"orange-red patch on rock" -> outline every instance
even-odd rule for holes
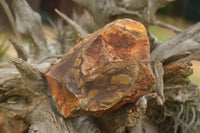
[[[152,91],[155,85],[155,81],[154,76],[150,68],[150,48],[148,38],[145,27],[140,23],[130,19],[120,19],[109,24],[92,34],[76,45],[64,56],[60,62],[52,66],[45,74],[45,76],[50,87],[53,98],[57,106],[57,110],[66,118],[72,118],[84,115],[93,116],[97,117],[98,116],[112,112],[116,110],[127,103],[134,102],[144,95]]]

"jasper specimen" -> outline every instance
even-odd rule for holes
[[[149,64],[150,60],[150,48],[147,33],[145,27],[140,23],[130,19],[119,19],[107,25],[103,28],[90,35],[86,38],[74,46],[61,60],[61,61],[51,67],[45,74],[45,76],[50,87],[52,96],[57,106],[57,110],[66,118],[72,118],[85,115],[98,117],[98,116],[112,112],[116,110],[123,105],[127,103],[134,102],[144,95],[152,91],[155,85],[155,80]]]

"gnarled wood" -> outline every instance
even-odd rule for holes
[[[165,103],[164,90],[164,86],[163,77],[164,73],[163,66],[161,62],[156,62],[154,65],[154,70],[156,81],[156,86],[155,90],[157,94],[157,102],[159,105],[163,105],[164,101]]]
[[[34,55],[33,60],[37,60],[41,57],[49,54],[49,52],[44,34],[42,25],[40,17],[37,13],[33,11],[26,1],[27,0],[14,0],[12,4],[13,4],[13,8],[16,20],[17,28],[19,32],[28,36],[33,40],[33,47],[29,50],[32,51],[33,57]]]
[[[25,81],[24,83],[26,86],[26,88],[33,92],[33,93],[37,95],[38,94],[42,94],[42,90],[43,92],[47,87],[45,83],[45,80],[43,75],[38,69],[34,68],[30,65],[21,59],[19,58],[14,60],[13,61],[13,62],[16,67],[22,76],[22,77]],[[40,89],[43,88],[43,90]]]
[[[23,60],[27,61],[28,57],[28,54],[25,50],[21,44],[14,39],[13,38],[9,38],[10,42],[12,43],[15,48],[16,52],[17,50],[18,57],[23,59]]]
[[[25,59],[28,58],[28,63],[20,59],[16,59],[14,63],[17,67],[17,69],[9,65],[0,65],[0,109],[5,109],[11,119],[19,118],[24,121],[25,126],[24,130],[31,132],[53,133],[84,132],[132,132],[143,133],[148,131],[159,132],[155,125],[163,124],[174,128],[169,130],[169,132],[188,131],[195,127],[198,120],[198,112],[199,98],[190,94],[197,93],[197,89],[188,89],[187,86],[189,82],[188,76],[192,73],[190,59],[199,59],[199,23],[175,37],[162,43],[157,41],[156,37],[153,36],[149,30],[150,26],[156,24],[170,29],[178,33],[182,31],[174,27],[158,21],[155,16],[158,8],[172,0],[110,0],[75,0],[90,11],[97,25],[101,27],[118,17],[129,16],[139,20],[144,23],[147,29],[151,44],[152,58],[151,62],[149,55],[149,45],[142,45],[144,41],[148,42],[148,38],[144,28],[140,29],[140,25],[129,20],[118,20],[93,34],[74,47],[68,54],[64,56],[60,64],[64,63],[62,67],[71,69],[64,77],[69,79],[75,77],[76,81],[67,81],[63,79],[66,84],[61,85],[66,88],[73,88],[73,85],[80,85],[78,91],[83,90],[83,94],[88,94],[81,104],[77,104],[76,106],[87,104],[94,109],[99,109],[99,106],[92,105],[91,102],[98,98],[93,94],[101,91],[92,91],[97,85],[100,88],[107,88],[100,92],[106,96],[100,95],[102,100],[110,102],[104,104],[109,108],[116,104],[112,109],[111,114],[107,114],[110,110],[103,112],[106,114],[96,118],[85,116],[79,117],[72,119],[65,119],[57,111],[56,106],[46,82],[44,78],[44,73],[50,64],[54,64],[59,61],[59,55],[51,55],[51,51],[48,50],[43,34],[41,21],[38,15],[28,5],[25,0],[13,0],[18,28],[21,32],[30,35],[35,45],[28,56],[20,56]],[[122,97],[116,97],[116,92],[120,92],[120,96],[124,91],[116,91],[116,88],[107,86],[108,81],[120,88],[128,90]],[[166,112],[159,111],[162,107],[157,105],[156,100],[151,99],[157,96],[163,100],[165,97],[165,102],[162,106],[167,107]],[[151,68],[149,66],[150,62],[155,65],[154,69],[157,82],[157,89],[150,93],[151,88],[155,84]],[[75,112],[72,116],[89,115],[88,110],[81,112]],[[178,122],[172,125],[170,123],[164,123],[165,118],[171,122]],[[133,29],[132,24],[139,26],[139,30]],[[54,74],[63,74],[64,68]],[[130,78],[134,83],[134,87],[130,85]],[[60,98],[67,93],[61,91]],[[177,121],[169,117],[176,115]],[[173,102],[175,106],[171,109],[170,102]],[[108,46],[110,51],[107,51],[104,46]],[[21,48],[18,52],[25,53]],[[145,117],[145,110],[149,117]],[[63,99],[59,99],[57,103],[58,106],[59,100],[63,102]],[[184,121],[189,125],[186,128]],[[164,133],[168,130],[160,130]],[[95,28],[89,32],[97,30]],[[148,99],[148,109],[146,109]],[[134,103],[124,103],[136,101]],[[151,122],[149,118],[153,118]],[[132,87],[125,87],[129,85]],[[132,96],[128,95],[129,92]],[[162,62],[157,64],[156,62]],[[112,62],[114,60],[118,61]]]
[[[170,39],[165,41],[160,45],[153,50],[151,54],[151,58],[153,62],[156,61],[160,61],[165,60],[170,57],[187,51],[191,53],[190,58],[190,60],[193,59],[199,60],[200,58],[199,52],[200,48],[200,42],[199,38],[200,34],[200,22],[196,24],[187,29],[180,34]]]
[[[79,33],[81,34],[81,38],[84,38],[88,36],[90,34],[88,33],[81,28],[83,27],[81,27],[72,20],[62,13],[60,12],[56,9],[55,8],[55,12],[60,16],[68,23]]]

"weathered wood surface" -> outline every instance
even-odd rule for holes
[[[85,4],[92,15],[96,24],[100,27],[118,17],[129,16],[141,21],[145,25],[148,35],[142,33],[146,30],[139,30],[135,31],[128,25],[127,21],[118,20],[91,35],[76,46],[68,54],[63,57],[62,61],[55,66],[62,64],[68,68],[72,78],[77,79],[71,83],[87,89],[82,89],[84,94],[88,94],[84,97],[81,97],[88,107],[92,106],[91,102],[94,100],[95,93],[99,95],[101,91],[95,91],[89,94],[91,85],[101,89],[105,87],[105,94],[108,99],[102,98],[103,100],[115,103],[104,107],[103,114],[106,114],[99,117],[82,116],[72,119],[65,119],[58,113],[55,102],[52,98],[50,91],[44,78],[44,73],[51,64],[54,64],[61,55],[53,55],[54,52],[49,49],[43,34],[41,22],[39,16],[29,6],[25,0],[15,0],[13,8],[17,22],[17,27],[21,26],[26,32],[21,32],[29,35],[34,44],[31,46],[30,52],[25,51],[19,40],[12,42],[20,57],[28,61],[26,62],[21,59],[16,59],[12,62],[16,67],[10,64],[0,64],[0,111],[7,113],[5,121],[15,119],[24,121],[19,130],[28,132],[57,133],[74,133],[78,132],[85,133],[103,132],[112,133],[131,132],[144,133],[150,131],[155,132],[173,132],[182,131],[187,132],[194,128],[198,122],[199,108],[199,97],[191,95],[194,93],[198,94],[198,89],[188,88],[187,86],[189,82],[188,76],[192,73],[190,61],[193,59],[200,60],[199,43],[199,23],[182,32],[182,31],[170,25],[158,21],[155,16],[157,9],[172,0],[151,0],[147,1],[143,0],[119,0],[102,1],[96,0],[74,0],[83,4],[88,2],[93,4]],[[149,27],[155,24],[170,29],[177,33],[183,32],[177,36],[164,42],[160,42],[149,32]],[[153,69],[157,81],[156,88],[153,93],[148,93],[154,82],[150,81],[148,86],[142,82],[149,74],[151,78]],[[137,41],[138,36],[143,37],[145,41],[149,35],[151,46],[151,58],[149,54],[149,44],[145,46],[139,38]],[[116,88],[108,87],[108,83],[116,84],[118,88],[124,88],[129,91],[116,91]],[[67,20],[69,24],[79,33],[80,27],[73,25],[77,23],[71,20]],[[164,112],[159,111],[163,107],[157,105],[156,100],[153,100],[156,96],[166,109]],[[175,124],[175,128],[168,130],[163,130],[161,125],[171,126]],[[76,88],[64,79],[61,80],[68,84],[63,84],[61,86],[67,88],[67,85]],[[9,125],[2,125],[0,122],[0,129],[10,129]],[[127,92],[133,90],[134,97],[129,98]],[[79,96],[82,95],[81,89],[75,93]],[[90,32],[86,31],[87,34],[97,30],[94,27]],[[98,50],[94,48],[95,44],[99,44]],[[92,109],[100,109],[99,104]],[[117,97],[112,95],[117,93],[121,95]],[[63,69],[58,74],[65,74]],[[123,44],[129,44],[130,42],[135,45],[120,45]],[[152,70],[148,67],[151,61]],[[169,124],[160,120],[166,120]],[[173,101],[174,106],[170,106]],[[106,50],[108,47],[113,49]],[[101,4],[95,4],[96,1]],[[96,8],[92,9],[94,4]],[[85,111],[84,115],[89,113]],[[118,59],[119,61],[111,62]],[[80,34],[82,38],[85,36]],[[72,56],[72,60],[68,59]],[[127,98],[123,97],[127,94]],[[134,101],[134,103],[126,103]],[[113,108],[109,109],[113,104]],[[108,111],[113,113],[108,114]],[[66,75],[62,78],[68,77]],[[145,96],[138,98],[143,95]],[[21,121],[16,122],[22,123]],[[59,96],[64,96],[65,94]]]
[[[41,19],[38,13],[34,12],[27,2],[25,1],[27,0],[14,0],[12,4],[15,16],[16,22],[16,26],[19,32],[24,35],[30,37],[31,41],[32,39],[32,43],[33,47],[30,48],[31,53],[29,54],[33,55],[28,59],[32,62],[36,61],[41,57],[43,57],[49,55],[49,50],[47,46],[47,43],[45,38],[43,29],[41,21]],[[26,8],[21,8],[24,7]],[[39,31],[41,32],[38,32]]]
[[[182,57],[179,55],[182,55],[183,57],[182,58],[186,60],[184,61],[189,61],[193,59],[198,60],[200,60],[200,38],[199,40],[200,34],[200,22],[199,22],[194,25],[190,27],[178,35],[170,39],[163,42],[154,49],[151,54],[151,58],[153,62],[156,61],[163,61],[171,57],[176,55],[180,57],[178,58]],[[189,55],[185,57],[183,56],[183,55]]]

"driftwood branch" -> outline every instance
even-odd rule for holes
[[[16,25],[13,15],[8,6],[6,2],[4,1],[6,0],[0,0],[0,2],[2,6],[4,9],[4,10],[6,13],[10,22],[14,32],[16,36],[19,40],[21,43],[22,39],[21,36],[16,27]]]
[[[84,133],[101,133],[101,131],[98,126],[95,122],[94,118],[93,118],[86,116],[81,116],[83,117],[74,118],[76,119],[67,120],[68,123],[71,122],[73,126],[75,128],[70,130],[71,131],[73,131],[79,133],[79,132]],[[70,125],[71,125],[71,124],[67,124]]]
[[[16,78],[16,80],[20,78],[21,78],[21,76],[19,72],[14,68],[1,68],[0,71],[0,86],[2,86],[4,88],[9,88],[9,87],[11,83],[10,82],[15,80]],[[16,85],[15,83],[14,85]]]
[[[157,95],[156,99],[158,104],[161,105],[163,105],[164,101],[165,103],[164,92],[164,84],[163,80],[164,72],[163,66],[161,62],[156,62],[154,65],[154,72],[156,80],[156,86],[155,90],[157,94]]]
[[[40,16],[35,12],[33,11],[26,1],[27,0],[14,0],[12,4],[13,4],[13,8],[16,20],[17,28],[19,32],[28,36],[32,39],[34,47],[31,49],[30,50],[34,55],[33,60],[37,60],[38,58],[49,54],[49,52],[44,34]]]
[[[40,101],[42,101],[26,118],[27,120],[31,122],[31,126],[29,128],[29,133],[41,132],[44,133],[69,133],[73,132],[74,127],[73,126],[68,124],[67,127],[64,120],[61,116],[60,116],[55,113],[52,108],[50,104],[49,103],[48,99],[44,98],[46,99],[40,99]]]
[[[127,128],[127,131],[130,133],[158,133],[156,125],[154,125],[150,119],[146,116],[144,116],[141,120],[141,122],[136,126],[138,127],[131,127]]]
[[[4,65],[0,65],[0,107],[10,113],[12,118],[19,118],[28,122],[28,132],[33,133],[35,132],[50,133],[103,132],[115,133],[118,132],[132,132],[143,133],[152,131],[154,133],[158,132],[154,122],[150,121],[151,117],[147,118],[145,112],[150,114],[162,116],[154,99],[156,97],[159,104],[164,104],[164,107],[169,101],[181,102],[183,103],[188,100],[192,101],[195,98],[191,97],[187,98],[187,91],[185,90],[189,82],[188,76],[192,73],[190,61],[192,59],[200,59],[199,41],[200,31],[200,23],[197,24],[173,38],[162,43],[158,42],[154,36],[149,31],[150,40],[153,46],[151,55],[154,72],[157,82],[155,92],[149,92],[139,99],[136,98],[136,103],[127,103],[110,114],[106,114],[95,118],[87,116],[84,116],[72,119],[65,119],[58,113],[55,102],[44,78],[44,73],[51,64],[55,64],[53,58],[58,58],[60,55],[51,56],[50,52],[47,47],[46,41],[43,34],[41,21],[38,14],[34,13],[25,0],[14,0],[13,4],[18,30],[22,33],[30,36],[34,44],[33,53],[34,59],[30,59],[31,55],[27,55],[20,44],[13,41],[14,44],[20,57],[24,59],[16,59],[12,61],[16,67],[9,67],[5,68]],[[118,17],[127,16],[134,16],[146,25],[147,29],[150,25],[157,24],[171,29],[176,32],[180,32],[180,30],[156,20],[156,10],[164,5],[173,0],[151,0],[147,1],[139,0],[122,1],[112,0],[74,0],[81,4],[89,10],[98,26],[100,27]],[[187,105],[187,108],[191,113],[191,119],[189,118],[190,114],[186,113],[185,116],[182,106],[178,108],[179,114],[176,118],[180,120],[182,115],[192,122],[187,122],[190,127],[197,121],[195,109],[194,107],[190,108]],[[148,89],[143,86],[146,77],[149,81],[148,75],[144,75],[145,72],[142,69],[139,75],[143,75],[139,78],[144,80],[140,82],[136,79],[136,83],[140,83],[140,88],[136,90]],[[81,34],[82,33],[78,31],[83,29],[74,22],[67,18],[67,22]],[[82,58],[77,58],[76,67],[78,71],[77,65],[83,63]],[[70,64],[72,60],[75,56],[71,56],[63,68]],[[183,125],[180,121],[177,121],[179,123],[175,125],[175,132],[178,131],[178,126]],[[120,69],[123,64],[112,64],[115,66],[111,73],[114,69],[118,65]],[[83,30],[83,34],[82,37],[86,37],[89,34]],[[58,11],[56,12],[65,19],[67,17]],[[172,109],[170,112],[164,112],[168,115],[173,113]],[[133,70],[128,67],[126,67],[129,73]],[[133,71],[137,71],[139,66],[136,67]],[[147,106],[147,101],[149,109],[146,112]],[[192,104],[198,105],[197,101]],[[77,50],[76,49],[76,47],[70,51]],[[99,53],[98,49],[94,53]],[[70,66],[70,70],[75,68]],[[60,95],[63,99],[62,91]],[[27,59],[29,60],[27,62],[23,61]],[[31,64],[36,62],[40,64]],[[98,41],[102,41],[100,37]],[[71,82],[69,82],[69,86],[71,86]],[[127,96],[124,100],[128,100]],[[110,31],[113,32],[115,28]],[[83,58],[85,61],[85,54]],[[97,61],[95,57],[94,62]],[[111,55],[109,53],[105,55]],[[93,73],[93,67],[91,71]],[[125,82],[124,80],[119,82]],[[108,36],[105,37],[107,40]],[[48,60],[50,58],[53,60]],[[182,128],[188,130],[190,129]]]
[[[41,63],[49,59],[56,58],[60,58],[64,56],[65,55],[54,55],[50,56],[47,56],[43,58],[38,62]]]
[[[101,130],[110,133],[121,133],[125,132],[128,127],[136,127],[139,123],[145,113],[147,106],[147,99],[143,95],[138,101],[133,104],[134,103],[127,104],[123,107],[116,111],[111,114],[107,115],[104,115],[93,120],[97,123]]]
[[[23,59],[23,60],[27,61],[28,57],[28,54],[25,50],[21,44],[14,39],[10,37],[9,40],[13,45],[16,51],[17,51],[18,57]]]
[[[139,18],[143,17],[142,16],[139,12],[135,11],[128,10],[124,8],[120,7],[118,7],[114,4],[110,7],[112,8],[108,8],[107,11],[107,16],[112,16],[119,15],[117,16],[124,15],[133,15]]]
[[[157,25],[171,30],[177,33],[179,33],[183,31],[173,25],[167,24],[156,19],[156,11],[160,8],[166,5],[170,2],[175,1],[173,0],[161,0],[163,1],[157,0],[150,0],[146,1],[140,0],[142,1],[135,0],[129,1],[121,0],[123,1],[109,0],[110,1],[104,0],[99,1],[97,0],[89,0],[85,1],[81,0],[73,0],[77,3],[89,11],[93,17],[98,26],[101,27],[105,25],[107,23],[113,20],[113,18],[119,17],[131,17],[135,19],[135,20],[139,20],[143,22],[147,29],[150,25]]]
[[[158,9],[166,5],[170,2],[175,1],[173,0],[161,0],[163,1],[157,0],[149,0],[147,3],[147,5],[143,12],[143,19],[144,23],[147,28],[151,25],[157,25],[161,27],[169,29],[175,32],[176,33],[181,33],[182,31],[182,30],[174,26],[160,21],[156,19],[156,13]]]
[[[55,12],[61,17],[69,24],[79,33],[80,33],[82,38],[84,38],[88,36],[90,34],[88,33],[83,29],[82,30],[82,26],[81,28],[78,24],[75,23],[77,22],[75,22],[65,15],[56,9],[55,8]]]
[[[37,69],[27,63],[21,59],[19,58],[15,59],[14,58],[13,62],[16,67],[22,76],[22,77],[25,81],[25,84],[28,89],[32,92],[37,95],[40,94],[40,95],[44,93],[41,92],[45,92],[44,91],[47,87],[46,83],[45,85],[45,80],[43,74]]]
[[[187,51],[191,53],[191,55],[193,55],[191,59],[196,59],[200,60],[200,54],[199,56],[200,46],[200,42],[199,38],[200,34],[200,22],[192,26],[186,30],[184,31],[180,34],[170,39],[165,41],[160,45],[153,50],[151,54],[152,60],[153,61],[161,61],[165,60],[170,57]]]
[[[160,8],[164,6],[170,2],[175,0],[148,0],[146,3],[146,7],[144,8],[143,15],[143,19],[144,23],[146,26],[147,27],[153,24],[154,24],[154,23],[156,20],[156,11]]]
[[[150,49],[151,51],[159,45],[161,44],[161,40],[160,42],[151,32],[149,28],[147,30],[149,38],[150,45]]]
[[[133,16],[135,20],[139,20],[142,16],[142,9],[145,5],[146,2],[144,1],[136,1],[138,0],[127,1],[126,0],[126,4],[124,3],[125,1],[107,0],[100,0],[102,1],[96,0],[86,0],[88,1],[82,0],[73,0],[85,9],[89,11],[92,16],[93,16],[94,20],[98,27],[102,27],[106,24],[114,20],[113,18],[126,16],[127,18],[127,14],[129,16]],[[139,6],[134,6],[137,5]]]
[[[182,30],[172,25],[162,22],[158,20],[157,19],[154,23],[154,24],[159,26],[165,28],[169,29],[175,32],[176,33],[181,33],[182,31]]]
[[[0,98],[0,109],[5,109],[9,115],[9,118],[15,119],[18,118],[23,119],[28,122],[29,126],[27,130],[31,133],[37,132],[48,133],[63,133],[76,132],[74,128],[70,121],[65,121],[56,111],[53,107],[53,101],[51,105],[50,103],[51,97],[49,97],[49,91],[47,90],[47,86],[45,81],[43,78],[43,74],[33,67],[25,62],[21,59],[17,59],[13,61],[16,66],[18,71],[14,68],[10,68],[0,69],[0,93],[1,91]],[[43,67],[44,70],[44,65],[40,65],[36,67]]]

